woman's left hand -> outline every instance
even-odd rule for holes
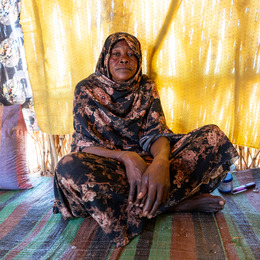
[[[154,158],[154,159],[150,166],[147,168],[142,177],[142,182],[141,191],[138,196],[138,199],[143,199],[141,207],[143,203],[143,216],[147,216],[148,218],[152,218],[155,214],[159,207],[168,199],[170,187],[170,177],[169,170],[170,164],[169,160],[159,156]]]

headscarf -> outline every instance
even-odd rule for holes
[[[151,145],[159,136],[166,136],[174,140],[174,135],[166,124],[158,93],[154,82],[145,75],[142,74],[142,61],[141,46],[137,38],[127,33],[120,32],[111,35],[106,39],[96,66],[96,71],[87,78],[76,85],[73,104],[74,127],[75,131],[73,135],[72,151],[79,151],[85,147],[90,146],[100,146],[110,149],[135,151],[138,153],[148,153]],[[138,61],[138,65],[136,73],[132,78],[123,83],[114,82],[109,71],[109,60],[111,51],[114,45],[121,40],[125,40],[136,55]]]
[[[122,82],[119,87],[124,87],[124,86],[128,88],[132,85],[135,85],[139,83],[142,75],[142,60],[141,47],[140,43],[136,37],[131,35],[127,33],[123,33],[119,32],[111,35],[107,38],[104,44],[103,48],[96,66],[96,72],[97,74],[102,76],[103,75],[107,77],[107,78],[111,78],[111,76],[109,70],[109,60],[113,46],[119,41],[121,40],[125,40],[137,58],[138,62],[138,68],[136,73],[134,77],[130,79],[126,82],[122,84]]]

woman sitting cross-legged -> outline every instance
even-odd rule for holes
[[[142,59],[140,43],[135,37],[126,33],[114,33],[107,38],[96,66],[96,71],[76,85],[74,100],[74,133],[71,153],[63,157],[59,162],[56,169],[54,188],[55,196],[54,213],[61,213],[64,218],[83,217],[92,216],[112,241],[118,246],[124,246],[134,237],[142,232],[144,222],[165,212],[189,211],[216,212],[224,208],[225,200],[221,197],[210,194],[225,177],[230,166],[238,157],[236,150],[223,132],[216,125],[207,125],[194,130],[187,134],[174,134],[167,126],[156,87],[154,82],[141,72]]]

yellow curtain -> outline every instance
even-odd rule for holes
[[[157,83],[168,125],[176,133],[186,133],[195,128],[210,123],[216,124],[226,133],[233,143],[244,146],[260,148],[260,0],[202,0],[198,1],[186,0],[70,0],[21,0],[21,24],[23,29],[27,62],[33,94],[34,105],[39,126],[42,131],[51,134],[64,134],[73,132],[72,119],[72,103],[74,88],[78,82],[93,72],[105,38],[113,32],[125,31],[135,35],[141,41],[143,53],[143,72],[153,78]]]

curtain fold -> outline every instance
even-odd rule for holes
[[[168,125],[176,133],[186,133],[195,128],[210,123],[217,124],[226,133],[233,143],[243,146],[260,148],[260,6],[260,0],[221,0],[205,0],[199,1],[177,0],[96,0],[90,1],[22,0],[21,24],[23,29],[27,63],[32,88],[35,111],[40,129],[44,132],[52,134],[64,134],[73,132],[72,119],[72,103],[74,88],[78,82],[93,72],[104,41],[109,34],[119,31],[125,31],[135,35],[141,41],[143,53],[143,72],[152,77],[157,83]]]

